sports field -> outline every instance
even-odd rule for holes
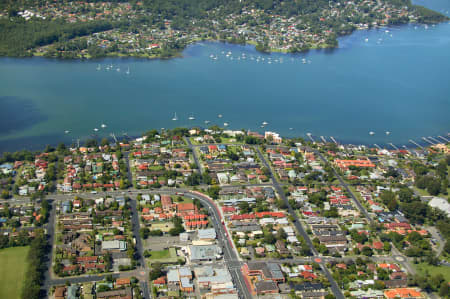
[[[29,247],[27,246],[25,247],[14,247],[0,250],[0,298],[19,299],[21,295],[22,287],[24,281],[26,269],[27,268],[26,259],[28,253]]]

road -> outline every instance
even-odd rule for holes
[[[346,182],[345,182],[332,165],[330,165],[335,175],[339,181],[341,185],[350,195],[354,204],[371,224],[375,224],[375,222],[353,193]],[[409,258],[404,255],[397,249],[393,243],[391,243],[392,247],[392,256],[395,262],[401,264],[403,268],[407,270],[409,274],[415,275],[416,271],[414,267],[410,264]],[[325,164],[330,164],[325,158],[318,150],[313,150]],[[435,299],[436,297],[432,292],[426,292],[430,299]]]
[[[200,173],[202,173],[202,166],[200,162],[194,145],[193,146],[189,138],[186,137],[184,138],[188,146],[192,152],[192,155],[194,159],[194,161],[197,166],[197,168]]]
[[[255,146],[255,149],[264,167],[267,167],[270,171],[271,178],[273,183],[273,186],[280,197],[285,203],[288,208],[288,211],[294,219],[294,224],[297,230],[303,238],[309,247],[311,251],[315,257],[319,257],[319,255],[311,240],[306,232],[303,227],[295,211],[290,204],[283,190],[273,172],[272,169],[258,146]],[[319,263],[322,271],[330,283],[330,287],[332,291],[336,298],[341,299],[345,298],[341,290],[334,279],[329,271],[323,263]]]
[[[253,298],[245,283],[245,279],[240,269],[241,269],[242,264],[236,251],[231,237],[222,223],[224,221],[218,206],[210,199],[206,195],[185,189],[175,189],[171,190],[160,190],[148,191],[149,193],[168,194],[174,195],[179,192],[184,193],[185,196],[198,199],[208,210],[210,212],[210,216],[218,237],[219,243],[222,248],[225,262],[231,275],[240,297],[248,299]]]
[[[351,198],[353,202],[353,203],[365,217],[369,222],[371,224],[375,224],[375,223],[372,218],[367,211],[359,201],[353,193],[346,182],[345,182],[332,165],[330,164],[334,174],[339,181],[342,187],[347,191]],[[324,164],[329,164],[325,157],[317,150],[314,150],[315,154],[321,159]]]
[[[132,212],[132,217],[131,221],[133,234],[136,241],[136,249],[139,256],[139,263],[138,270],[139,274],[138,275],[141,289],[145,298],[148,299],[152,297],[150,293],[148,280],[149,276],[149,271],[148,266],[145,260],[143,252],[144,252],[142,242],[139,231],[140,231],[139,217],[136,205],[136,199],[131,197],[130,204]]]

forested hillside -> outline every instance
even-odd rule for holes
[[[0,56],[29,56],[37,54],[36,49],[42,55],[71,58],[84,57],[98,57],[115,53],[140,56],[144,55],[158,57],[172,56],[189,43],[199,39],[219,39],[232,42],[253,43],[262,51],[274,49],[293,52],[313,48],[337,47],[336,37],[349,33],[356,29],[365,29],[375,26],[383,26],[391,24],[404,24],[412,21],[422,23],[435,23],[445,21],[447,17],[424,7],[412,5],[410,0],[392,0],[368,1],[356,0],[352,2],[341,0],[154,0],[129,1],[113,0],[108,2],[93,0],[73,2],[66,0],[45,1],[41,0],[0,0]],[[133,33],[136,37],[128,41],[128,45],[117,41],[128,37]],[[151,46],[149,51],[148,45],[152,40],[156,46]],[[107,32],[101,36],[94,34]]]

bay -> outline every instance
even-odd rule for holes
[[[113,133],[117,136],[137,136],[149,129],[173,128],[179,126],[205,126],[204,121],[222,126],[226,121],[231,129],[272,130],[287,136],[305,136],[309,132],[316,136],[332,136],[342,142],[386,145],[391,142],[398,145],[408,144],[410,139],[419,141],[422,136],[446,136],[450,130],[450,23],[445,23],[434,26],[411,25],[356,32],[339,40],[340,48],[332,51],[317,50],[295,55],[279,53],[267,55],[259,53],[252,47],[211,42],[199,43],[188,47],[183,53],[183,57],[169,60],[108,59],[93,61],[65,61],[40,58],[18,59],[0,58],[0,151],[41,148],[46,144],[55,144],[61,141],[69,143],[89,138],[94,134],[99,138]],[[448,14],[450,3],[444,0],[419,0],[414,2]],[[270,123],[263,129],[259,127],[263,121]],[[172,121],[175,112],[179,121]],[[188,119],[192,114],[196,120]]]

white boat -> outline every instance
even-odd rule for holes
[[[177,121],[178,119],[176,112],[175,111],[174,117],[172,119],[173,121]]]
[[[191,120],[195,120],[195,116],[194,118],[193,114],[191,114],[188,119]]]
[[[386,135],[390,135],[390,131],[386,131],[386,133],[385,131]]]
[[[115,70],[118,72],[120,72],[120,67],[119,67]]]
[[[305,58],[303,58],[302,61],[303,64],[306,64],[307,62]]]
[[[64,133],[67,134],[71,132],[69,130],[65,130]]]
[[[369,135],[374,135],[375,134],[372,130],[371,132],[370,130]]]
[[[209,124],[211,122],[209,120],[205,120],[204,122],[205,124]]]
[[[230,124],[226,122],[224,124],[225,128],[226,127]]]
[[[219,113],[218,118],[222,118],[222,114],[220,114]]]
[[[269,123],[265,121],[261,124],[266,125],[270,124]]]
[[[130,69],[129,66],[126,72],[127,75],[131,74],[130,73]]]
[[[102,125],[101,123],[101,128],[106,128],[107,126],[107,125],[103,123]]]
[[[97,128],[92,129],[96,132],[100,129]]]
[[[369,40],[367,37],[365,40],[366,44]]]

